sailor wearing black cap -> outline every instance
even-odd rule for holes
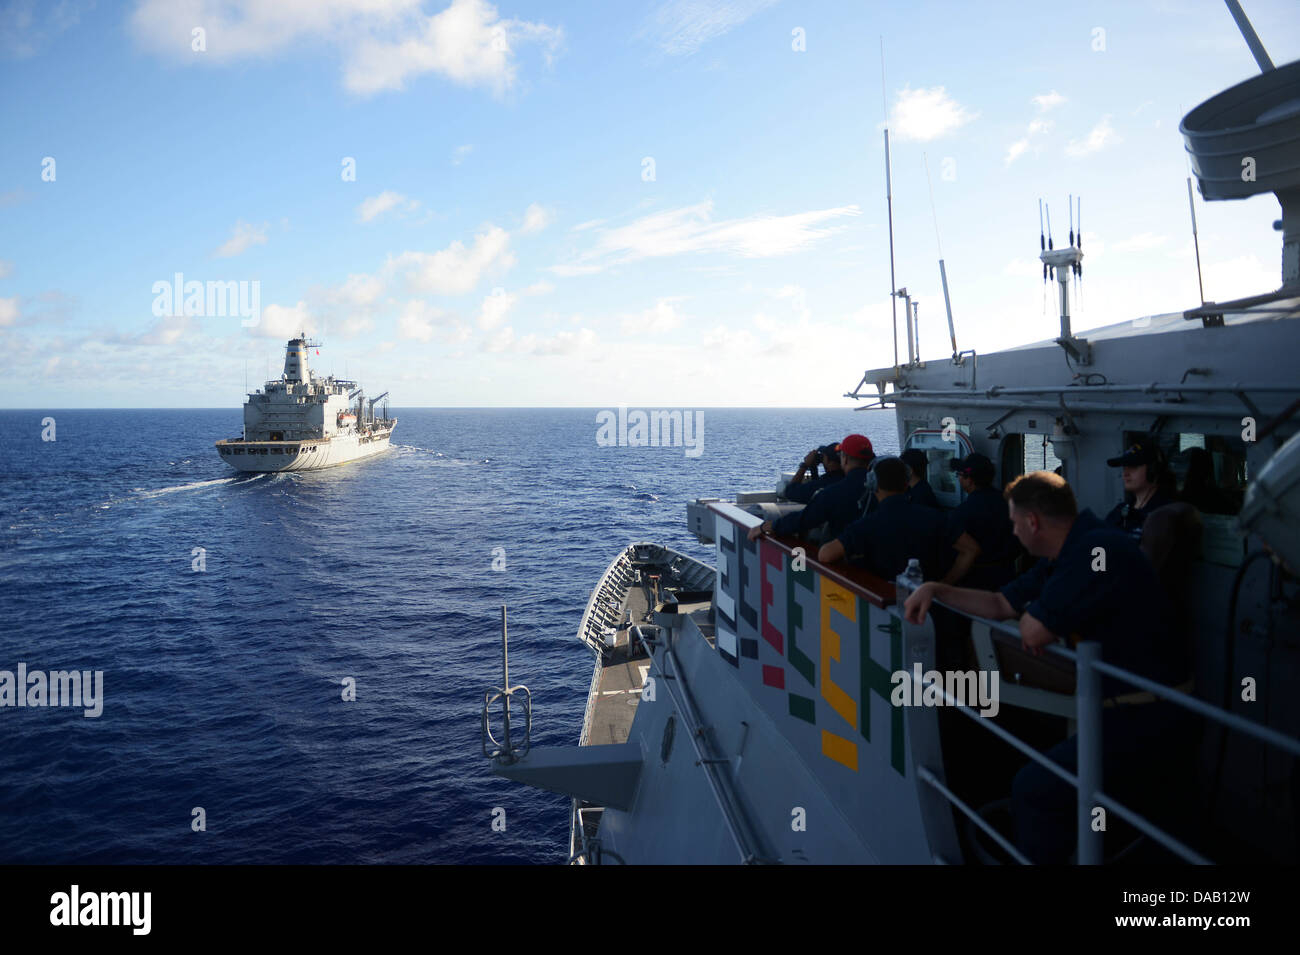
[[[909,499],[919,505],[940,509],[941,505],[927,478],[928,460],[924,451],[914,448],[905,450],[899,455],[899,459],[906,465],[908,472],[908,486],[905,492]]]
[[[875,457],[871,443],[864,435],[854,434],[846,437],[840,444],[840,457],[845,477],[818,492],[805,508],[785,515],[776,521],[766,521],[750,529],[748,536],[751,541],[767,533],[805,536],[823,524],[827,524],[827,539],[838,535],[845,526],[861,514],[860,501],[867,489],[870,465]]]
[[[1152,511],[1176,500],[1167,488],[1168,478],[1164,460],[1154,440],[1147,438],[1132,445],[1120,456],[1107,460],[1109,466],[1122,468],[1122,479],[1125,492],[1124,499],[1106,515],[1104,523],[1126,531],[1136,538],[1140,537],[1144,522]]]
[[[788,501],[807,504],[816,493],[824,488],[841,480],[845,476],[840,462],[838,441],[822,446],[809,453],[801,464],[800,468],[784,491],[784,496]],[[816,475],[817,460],[824,466],[824,473],[820,477]],[[810,467],[811,478],[803,479],[802,474]]]
[[[952,459],[950,465],[967,497],[953,513],[950,525],[950,536],[958,556],[945,580],[968,587],[995,591],[1015,577],[1015,561],[1021,552],[1003,495],[991,486],[996,472],[993,463],[987,456],[977,453],[972,453],[963,459]]]

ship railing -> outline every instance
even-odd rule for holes
[[[598,694],[599,685],[602,668],[602,661],[600,655],[597,655],[594,663],[592,676],[580,734],[579,746],[587,745]]]
[[[1300,757],[1300,741],[1184,692],[1102,661],[1100,643],[1084,640],[1073,651],[1061,643],[1047,645],[1043,650],[1076,666],[1076,688],[1073,696],[1014,684],[1003,691],[1002,702],[1075,720],[1078,750],[1077,773],[1070,773],[1033,747],[937,686],[946,703],[1074,788],[1077,796],[1077,863],[1098,864],[1103,861],[1103,832],[1092,829],[1093,810],[1100,805],[1182,860],[1196,864],[1211,864],[1210,860],[1103,790],[1102,767],[1102,676],[1110,677],[1294,757]],[[878,592],[867,587],[853,571],[842,573],[805,555],[808,568],[900,618],[902,605],[912,590],[906,580],[899,576],[893,588],[878,585]],[[970,806],[944,784],[932,770],[919,765],[918,776],[1020,864],[1029,860]],[[1020,647],[1021,639],[1017,623],[978,617],[937,600],[933,603],[971,622],[971,639],[977,646],[983,636]],[[732,504],[716,503],[709,508],[744,532],[762,519]],[[793,554],[792,545],[783,539],[768,537],[781,550]],[[905,669],[906,678],[916,684],[915,672]]]
[[[943,687],[937,687],[945,702],[1074,788],[1077,796],[1077,864],[1100,864],[1103,860],[1103,831],[1092,828],[1095,809],[1100,805],[1179,858],[1194,864],[1212,864],[1210,860],[1141,814],[1104,792],[1102,773],[1102,718],[1103,711],[1102,676],[1109,677],[1201,716],[1290,755],[1300,758],[1300,741],[1166,685],[1102,661],[1100,642],[1082,641],[1072,650],[1060,644],[1048,644],[1047,652],[1074,663],[1077,672],[1073,711],[1077,729],[1077,773],[1069,772],[1018,737],[980,715],[978,710],[956,700]],[[918,777],[937,792],[1020,864],[1030,864],[1024,855],[926,767],[918,767]],[[971,621],[973,631],[978,625],[1019,644],[1020,634],[1017,624],[974,616],[935,600],[936,604]],[[909,593],[902,578],[898,578],[896,612]],[[916,683],[915,673],[906,670],[907,678]]]

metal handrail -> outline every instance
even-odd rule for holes
[[[595,658],[591,683],[589,688],[588,699],[584,712],[582,728],[580,732],[579,746],[586,746],[589,735],[592,716],[594,712],[602,667],[601,655],[597,654]]]
[[[981,717],[973,708],[958,702],[942,687],[937,688],[947,702],[1077,790],[1079,864],[1101,863],[1099,833],[1092,832],[1089,821],[1093,804],[1100,804],[1161,845],[1190,863],[1204,865],[1212,862],[1102,790],[1102,716],[1101,675],[1109,676],[1289,753],[1300,756],[1300,741],[1221,709],[1178,690],[1102,661],[1100,643],[1084,640],[1073,651],[1060,644],[1050,644],[1043,649],[1077,664],[1076,711],[1079,774],[1069,773],[1012,734]],[[1021,638],[1016,625],[967,613],[940,601],[934,602],[960,615],[1017,639]],[[919,777],[961,812],[975,819],[967,807],[931,773],[923,767]],[[907,592],[900,577],[899,601],[890,611],[897,614]],[[904,671],[915,684],[915,673]],[[976,824],[986,828],[982,818]]]
[[[1098,659],[1093,665],[1101,673],[1158,697],[1266,744],[1277,747],[1295,756],[1300,756],[1300,741],[1284,734],[1209,703],[1187,693]],[[1017,625],[1004,621],[999,621],[964,612],[936,599],[934,603],[962,616],[990,627],[1018,640],[1020,635]],[[1045,650],[1063,659],[1078,663],[1078,653],[1060,643],[1046,645]]]
[[[677,661],[670,642],[664,644],[663,661],[672,661],[677,674],[668,674],[655,658],[652,647],[639,626],[629,627],[629,640],[634,634],[647,654],[652,669],[657,670],[678,714],[697,757],[697,764],[704,769],[706,779],[743,863],[748,864],[771,861],[761,855],[757,841],[751,834],[738,799],[729,782],[722,777],[716,766],[717,760],[705,753],[703,738],[704,729],[690,697],[689,689],[681,676],[681,668]],[[674,684],[681,690],[682,698],[678,699],[678,691]]]

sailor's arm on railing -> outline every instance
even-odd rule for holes
[[[904,616],[910,623],[924,623],[932,603],[936,601],[964,614],[987,618],[994,621],[1014,619],[1018,616],[1008,601],[1000,592],[979,590],[936,582],[928,582],[923,584],[908,597],[904,604]]]

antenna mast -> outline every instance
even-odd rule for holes
[[[1040,258],[1045,268],[1058,282],[1060,307],[1060,337],[1056,340],[1066,351],[1068,359],[1072,358],[1077,364],[1086,365],[1091,364],[1091,347],[1086,340],[1077,338],[1072,334],[1071,325],[1069,287],[1071,276],[1081,277],[1081,262],[1083,257],[1080,233],[1077,246],[1074,228],[1074,215],[1073,196],[1069,196],[1069,235],[1070,245],[1056,250],[1053,245],[1050,222],[1050,205],[1045,207],[1047,222],[1046,250],[1040,251]],[[1043,241],[1040,231],[1040,250]]]
[[[890,253],[891,306],[895,376],[897,377],[899,368],[898,357],[898,343],[896,307],[897,303],[897,289],[895,275],[895,258],[892,219],[892,185],[890,161],[887,100],[883,38],[883,34],[880,39],[882,80],[882,107],[885,119],[884,137],[886,176],[888,221]]]
[[[1202,271],[1199,249],[1198,231],[1193,198],[1192,180],[1190,175],[1186,179],[1188,196],[1197,269],[1198,289],[1201,305],[1205,305],[1203,288]]]

